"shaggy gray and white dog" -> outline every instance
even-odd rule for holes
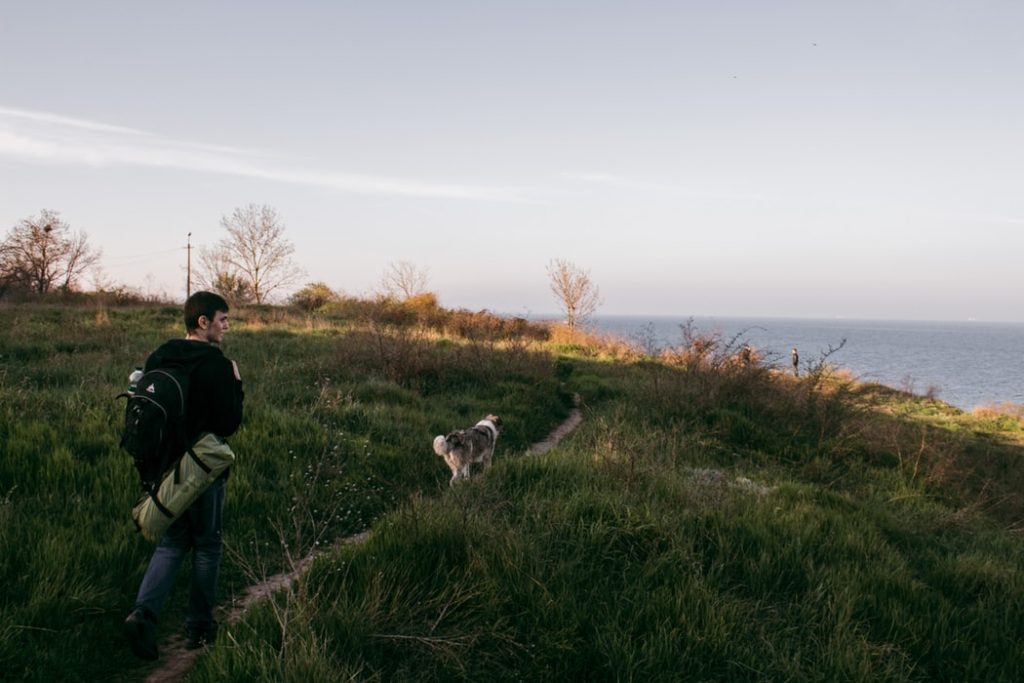
[[[481,464],[484,471],[490,466],[501,424],[501,418],[495,415],[488,415],[472,428],[452,431],[447,436],[439,435],[434,438],[433,445],[434,451],[445,460],[452,473],[450,485],[454,485],[457,480],[468,478],[473,464]]]

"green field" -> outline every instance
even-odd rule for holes
[[[369,542],[327,551],[294,588],[260,604],[196,661],[190,681],[482,680],[888,680],[1011,681],[1024,669],[1023,430],[1015,416],[965,414],[937,401],[838,380],[824,364],[798,380],[763,366],[738,362],[715,340],[654,359],[616,344],[541,342],[538,334],[482,317],[375,315],[340,307],[309,316],[270,307],[235,311],[224,351],[239,362],[246,385],[246,422],[231,443],[239,458],[228,488],[223,604],[310,550],[373,525]],[[131,656],[119,632],[152,548],[135,533],[127,514],[137,493],[131,459],[117,450],[122,404],[112,399],[152,348],[181,329],[177,307],[96,308],[0,307],[0,678],[7,680],[141,680],[149,669]],[[488,474],[449,490],[447,469],[429,448],[432,435],[472,423],[492,411],[506,422],[495,466]],[[543,458],[523,454],[567,414],[573,392],[583,396],[585,421],[578,432]],[[162,637],[180,632],[187,570],[160,627]]]

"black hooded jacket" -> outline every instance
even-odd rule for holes
[[[161,345],[147,358],[144,371],[170,366],[191,368],[186,408],[185,438],[192,444],[203,432],[211,432],[222,437],[228,437],[236,432],[241,423],[244,394],[241,381],[236,379],[231,361],[225,357],[217,344],[184,339],[173,339]]]

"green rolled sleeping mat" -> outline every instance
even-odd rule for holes
[[[157,543],[169,527],[234,461],[235,457],[226,441],[212,433],[205,433],[164,477],[159,486],[153,493],[147,493],[137,502],[132,511],[132,518],[137,528],[147,540]]]

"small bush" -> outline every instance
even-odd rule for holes
[[[318,281],[306,285],[294,293],[289,300],[291,304],[307,312],[316,310],[328,303],[338,299],[338,294],[325,283]]]

